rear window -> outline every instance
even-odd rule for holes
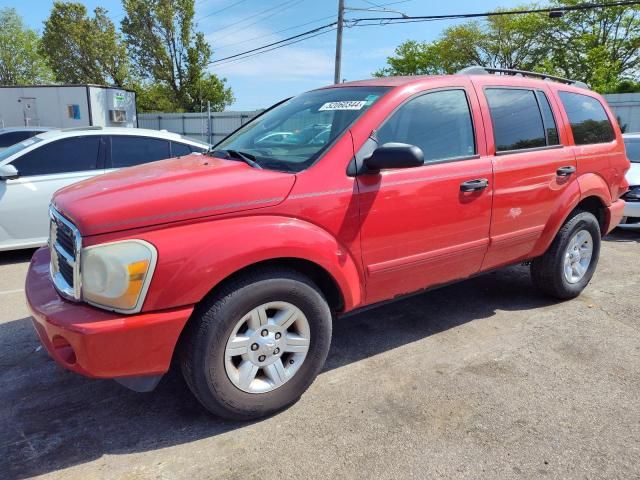
[[[0,133],[0,148],[5,148],[20,142],[38,134],[43,132],[37,131],[11,131],[13,132]]]
[[[497,151],[509,151],[534,148],[547,146],[547,140],[541,112],[533,90],[505,88],[487,88],[485,93],[489,106],[493,125],[495,142]]]
[[[569,119],[575,143],[577,145],[604,143],[612,141],[615,137],[615,133],[604,108],[598,100],[592,97],[580,94],[568,92],[559,92],[559,95]]]
[[[640,163],[640,138],[638,139],[626,139],[624,140],[627,157],[631,162],[636,163]]]

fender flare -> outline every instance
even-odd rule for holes
[[[529,257],[533,258],[542,255],[549,247],[569,215],[580,203],[587,198],[592,197],[598,198],[605,207],[611,205],[611,195],[607,184],[603,178],[596,174],[592,173],[588,173],[580,176],[568,186],[557,200],[554,206],[553,211],[541,235],[531,253]],[[605,221],[608,222],[607,214],[608,210],[605,208]]]
[[[342,296],[345,310],[349,310],[362,303],[364,296],[364,281],[353,254],[329,232],[307,221],[281,216],[256,215],[252,216],[222,219],[147,232],[140,237],[155,245],[158,250],[159,260],[143,309],[148,311],[198,303],[215,287],[238,271],[264,261],[283,259],[296,259],[308,261],[320,267],[332,277]],[[260,238],[260,248],[251,240]]]

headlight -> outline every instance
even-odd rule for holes
[[[93,246],[82,249],[81,258],[82,299],[88,303],[104,308],[124,313],[136,313],[140,310],[155,268],[157,253],[155,247],[149,243],[141,240],[126,240],[124,241]]]

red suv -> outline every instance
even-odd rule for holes
[[[248,419],[272,413],[296,401],[319,373],[329,350],[334,315],[519,262],[530,262],[533,281],[542,291],[561,299],[576,297],[592,278],[599,256],[601,236],[619,224],[625,203],[619,199],[628,187],[623,177],[629,166],[619,128],[601,96],[574,82],[548,77],[537,79],[526,73],[475,68],[458,75],[375,79],[341,84],[308,92],[276,105],[220,142],[208,155],[195,154],[111,173],[59,190],[52,203],[50,245],[34,253],[25,289],[39,337],[53,358],[64,367],[90,377],[111,378],[137,391],[152,390],[174,360],[178,362],[193,393],[209,411],[226,417]]]

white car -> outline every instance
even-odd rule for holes
[[[203,152],[209,150],[209,145],[174,133],[136,128],[96,127],[86,127],[81,129],[52,130],[35,136],[0,151],[0,251],[36,247],[46,243],[48,236],[49,217],[48,208],[53,192],[68,185],[112,170],[168,158]]]
[[[622,197],[625,201],[624,217],[619,225],[620,228],[633,228],[640,229],[640,133],[623,134],[627,156],[631,163],[630,168],[626,175],[626,179],[630,186],[628,192]]]
[[[44,132],[52,130],[54,128],[46,127],[8,127],[4,128],[0,128],[0,152],[10,146]]]

